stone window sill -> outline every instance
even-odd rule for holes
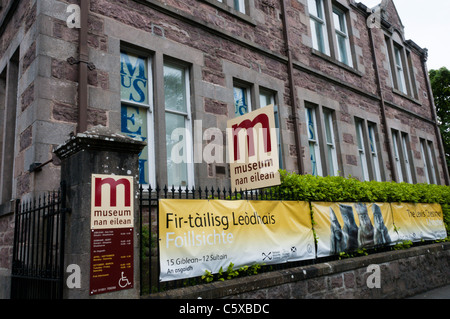
[[[363,75],[363,73],[339,61],[330,56],[327,55],[315,49],[311,49],[312,54],[325,60],[328,62],[329,62],[354,74],[360,77],[364,76]]]
[[[233,15],[239,19],[253,26],[257,25],[255,20],[251,17],[251,13],[252,11],[250,7],[250,15],[248,14],[244,14],[238,11],[224,3],[220,2],[216,0],[201,0],[201,1],[209,4],[221,10],[222,11],[229,13]]]
[[[422,103],[418,100],[413,97],[410,96],[394,88],[392,88],[392,92],[395,94],[407,99],[412,102],[420,106],[422,106]]]

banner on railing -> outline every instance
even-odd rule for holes
[[[309,204],[308,202],[268,201],[255,201],[239,200],[235,201],[215,200],[184,200],[160,199],[159,204],[160,266],[160,281],[168,281],[195,277],[204,275],[206,270],[217,274],[221,268],[225,271],[232,262],[235,268],[257,264],[277,264],[295,261],[315,259],[315,250]]]
[[[314,229],[318,238],[317,247],[317,257],[324,257],[334,255],[338,255],[342,252],[351,252],[363,248],[370,248],[388,245],[397,241],[397,235],[395,231],[393,221],[390,204],[386,203],[324,203],[313,202],[312,207],[314,215],[313,216],[315,222]]]
[[[399,239],[401,241],[409,240],[413,242],[424,240],[437,240],[446,238],[447,234],[443,219],[443,212],[440,204],[423,204],[401,203],[391,203],[394,222],[397,228]]]

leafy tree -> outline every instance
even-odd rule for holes
[[[443,67],[438,70],[430,70],[429,74],[430,76],[431,85],[434,97],[435,104],[442,137],[446,156],[447,165],[450,170],[450,71],[445,67]]]

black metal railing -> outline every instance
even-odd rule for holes
[[[65,206],[65,185],[61,182],[61,189],[28,201],[16,201],[15,226],[13,249],[12,275],[11,284],[11,299],[61,299],[63,292],[64,264],[65,214],[67,210]]]
[[[140,238],[141,256],[140,261],[141,295],[189,286],[203,283],[200,277],[161,283],[159,280],[160,266],[160,259],[158,239],[160,237],[158,224],[159,214],[159,208],[158,201],[161,199],[209,199],[232,200],[297,200],[292,193],[287,190],[275,190],[271,188],[256,190],[232,190],[231,188],[205,187],[190,188],[182,187],[161,188],[158,186],[155,188],[140,185],[139,190]],[[314,264],[317,260],[306,260],[302,261],[264,267],[260,272],[283,269],[300,266]]]

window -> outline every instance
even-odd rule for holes
[[[389,37],[385,36],[386,52],[389,68],[389,74],[392,85],[394,89],[401,93],[417,99],[418,95],[416,82],[413,70],[413,65],[411,59],[411,53],[402,46],[398,41],[400,41],[399,36],[394,34],[395,41]]]
[[[371,158],[372,166],[374,170],[374,176],[376,181],[381,181],[381,174],[380,165],[377,146],[376,139],[376,131],[375,124],[371,123],[368,124],[369,141],[369,145],[371,154]]]
[[[193,150],[190,97],[189,71],[186,67],[172,63],[164,63],[164,86],[165,108],[166,136],[167,165],[168,185],[175,185],[193,187]]]
[[[233,88],[234,99],[235,109],[235,117],[237,117],[248,113],[251,112],[251,106],[250,89],[246,87],[238,85],[235,85]]]
[[[333,6],[333,17],[336,37],[338,52],[338,59],[339,61],[352,67],[353,65],[351,56],[350,45],[346,20],[346,16],[344,12],[337,8]]]
[[[317,125],[316,113],[316,109],[311,107],[306,107],[306,117],[308,136],[309,147],[310,153],[310,157],[312,169],[312,175],[317,176],[323,176],[322,166],[320,154],[320,146]]]
[[[406,84],[405,77],[405,73],[403,65],[403,60],[401,54],[401,50],[398,46],[394,46],[395,66],[395,73],[396,71],[397,80],[398,90],[405,94],[407,94]]]
[[[19,71],[19,49],[14,54],[4,70],[0,75],[0,122],[0,148],[0,204],[10,202],[14,195],[13,191],[14,169],[14,164],[16,132],[17,98]]]
[[[352,68],[354,64],[351,51],[350,34],[350,29],[348,17],[348,10],[343,6],[334,5],[331,0],[308,0],[308,6],[310,21],[312,43],[313,49],[314,49],[330,57],[338,62],[342,63]]]
[[[394,131],[393,129],[392,134],[393,144],[394,152],[394,156],[396,167],[398,179],[399,182],[404,182],[403,174],[402,169],[402,165],[400,153],[400,150],[398,146],[399,142],[399,136],[398,131]]]
[[[120,74],[121,78],[121,131],[131,137],[146,141],[147,145],[139,155],[139,183],[145,185],[156,185],[155,139],[159,145],[165,142],[166,146],[166,163],[158,163],[158,169],[166,174],[167,179],[161,176],[164,184],[183,187],[187,186],[192,187],[194,183],[193,160],[193,149],[191,115],[191,99],[189,73],[189,68],[182,64],[174,62],[161,60],[162,68],[157,71],[152,70],[152,58],[132,51],[128,52],[122,51],[121,56]],[[155,133],[153,83],[153,76],[159,83],[163,84],[163,91],[164,101],[157,108],[162,110],[159,120],[165,122],[165,132]]]
[[[328,55],[330,54],[329,49],[328,39],[326,29],[326,23],[324,11],[324,5],[323,0],[308,0],[308,5],[309,9],[311,30],[312,34],[313,48],[323,53]]]
[[[358,119],[356,121],[356,126],[357,140],[359,157],[361,165],[362,172],[362,176],[364,181],[369,181],[370,179],[368,170],[368,166],[365,148],[364,142],[363,121]]]
[[[326,144],[328,160],[328,176],[339,176],[339,170],[337,156],[335,136],[334,130],[333,119],[333,114],[331,110],[325,109],[324,108],[323,115],[324,113],[325,130]]]
[[[393,141],[394,153],[398,178],[399,182],[413,183],[413,169],[412,162],[410,162],[410,151],[408,147],[409,144],[408,139],[408,134],[404,133],[394,130],[392,130],[392,137]]]
[[[434,160],[435,156],[434,151],[433,144],[431,141],[427,141],[423,139],[420,140],[422,154],[422,158],[424,163],[424,171],[426,179],[427,184],[436,184],[440,181],[437,180],[437,175],[435,162]]]
[[[410,152],[409,145],[410,145],[408,137],[406,133],[402,133],[401,136],[401,141],[403,154],[403,158],[405,165],[406,176],[406,180],[404,180],[408,183],[413,183],[413,172],[414,170],[412,161],[410,161]]]
[[[145,185],[149,184],[156,185],[154,165],[153,126],[152,97],[151,64],[148,58],[126,52],[121,52],[121,67],[120,71],[121,81],[121,131],[132,138],[138,138],[143,141],[147,141],[147,145],[139,155],[139,183]]]

